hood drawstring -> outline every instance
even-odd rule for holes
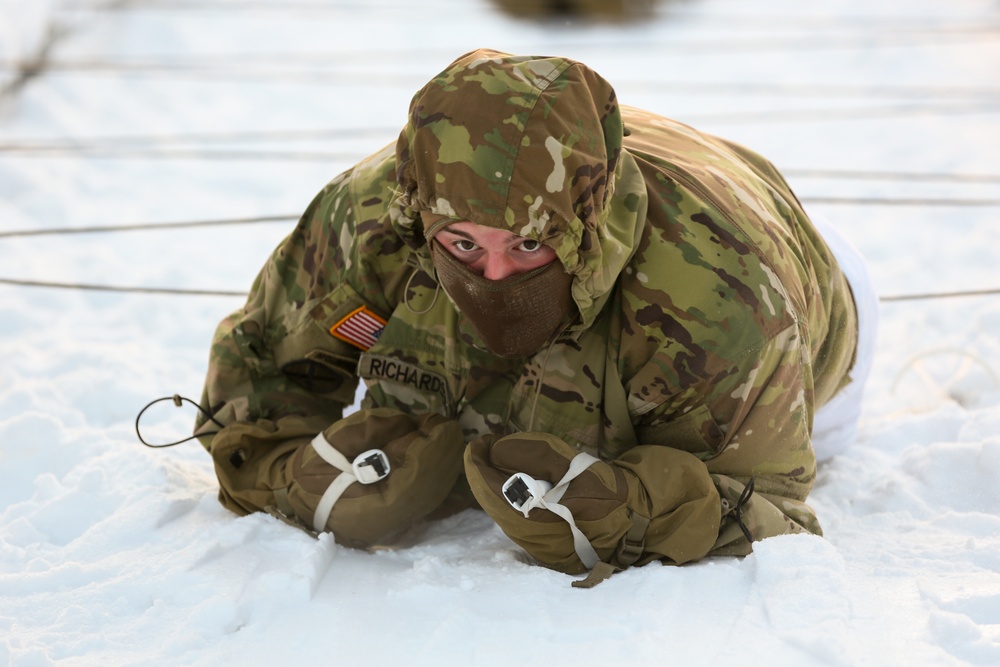
[[[135,426],[137,436],[141,443],[146,446],[152,448],[162,448],[175,446],[203,436],[216,435],[218,431],[207,432],[203,433],[197,433],[186,438],[175,442],[160,444],[153,444],[145,440],[141,434],[140,427],[140,421],[143,415],[149,408],[158,403],[169,400],[173,402],[176,407],[182,407],[183,402],[187,402],[194,406],[212,422],[221,429],[226,426],[217,420],[206,410],[200,405],[191,399],[175,394],[173,396],[163,397],[152,401],[142,408],[136,417]]]

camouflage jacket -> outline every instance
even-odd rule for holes
[[[814,411],[847,382],[858,334],[853,304],[845,278],[787,184],[770,163],[750,150],[646,111],[619,106],[611,85],[579,62],[477,51],[460,58],[415,94],[401,138],[337,177],[321,191],[264,266],[244,307],[222,322],[214,339],[202,404],[224,424],[303,414],[331,424],[352,401],[359,377],[367,385],[364,406],[388,406],[412,413],[435,412],[458,420],[469,440],[480,434],[531,431],[553,433],[580,450],[611,460],[638,444],[657,444],[693,453],[720,488],[741,488],[752,475],[758,493],[791,520],[786,531],[821,532],[814,513],[804,502],[817,470],[809,436]],[[488,354],[438,285],[421,224],[420,210],[508,230],[549,244],[572,279],[577,319],[551,344],[526,360],[507,360]],[[202,419],[197,433],[216,428]]]

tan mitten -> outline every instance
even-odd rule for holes
[[[488,434],[472,442],[465,452],[465,472],[477,500],[508,536],[544,565],[568,573],[614,569],[659,560],[678,564],[701,558],[709,552],[718,536],[721,514],[720,497],[703,463],[686,452],[656,445],[635,447],[614,461],[605,462],[575,450],[559,438],[545,433],[521,433],[502,437]]]
[[[288,501],[299,520],[317,532],[331,531],[340,543],[358,547],[366,547],[382,542],[421,519],[442,504],[455,484],[462,467],[463,436],[457,422],[435,414],[414,416],[389,408],[374,408],[356,412],[332,425],[292,455],[288,464],[289,478]]]
[[[492,435],[482,436],[469,445],[465,458],[466,476],[478,502],[508,536],[543,565],[567,573],[583,573],[611,556],[632,524],[626,502],[629,492],[629,483],[623,471],[586,454],[579,454],[559,438],[544,433],[521,433],[503,437]]]

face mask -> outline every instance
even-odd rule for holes
[[[500,280],[489,280],[477,274],[454,257],[437,242],[431,242],[432,256],[440,284],[491,353],[504,358],[524,358],[533,354],[558,333],[562,325],[566,324],[573,305],[570,290],[572,276],[567,274],[558,260],[536,269]]]

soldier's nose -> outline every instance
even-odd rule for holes
[[[492,255],[492,254],[487,257],[482,270],[483,277],[492,280],[501,280],[517,273],[518,271],[516,264],[512,261],[504,254]]]

